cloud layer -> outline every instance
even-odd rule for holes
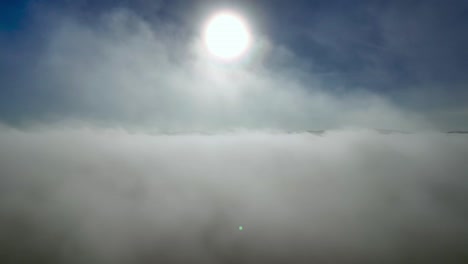
[[[39,263],[342,263],[460,263],[467,260],[468,230],[468,209],[466,205],[468,140],[464,136],[440,134],[382,134],[365,130],[331,131],[321,135],[305,133],[289,134],[262,132],[241,132],[211,135],[192,134],[178,135],[152,135],[100,129],[46,129],[30,132],[2,128],[0,135],[0,203],[1,263],[34,262]],[[244,231],[237,230],[242,224]]]

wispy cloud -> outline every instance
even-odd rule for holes
[[[262,35],[258,35],[249,57],[234,65],[223,64],[212,59],[204,50],[198,34],[186,35],[170,25],[151,25],[130,11],[121,9],[105,13],[91,24],[72,17],[51,16],[49,23],[54,27],[45,33],[46,39],[32,61],[26,60],[17,63],[16,82],[5,82],[12,87],[10,96],[3,97],[2,118],[12,123],[45,122],[87,121],[120,126],[141,126],[173,131],[234,129],[241,128],[268,128],[289,130],[335,128],[352,126],[400,129],[416,129],[432,127],[420,114],[396,106],[384,97],[365,90],[357,90],[335,93],[340,88],[324,86],[320,74],[310,73],[300,68],[300,59],[283,47],[277,46]]]

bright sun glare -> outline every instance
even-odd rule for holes
[[[205,29],[204,36],[205,45],[211,54],[222,59],[234,59],[242,55],[248,49],[250,42],[250,34],[247,26],[241,17],[229,12],[223,12],[214,16],[208,23]]]

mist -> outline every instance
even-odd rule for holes
[[[434,133],[406,134],[384,134],[369,130],[349,130],[331,131],[321,134],[242,131],[210,135],[196,134],[171,135],[136,133],[110,129],[42,129],[29,132],[3,127],[0,133],[0,203],[1,263],[33,262],[38,263],[331,263],[416,263],[462,262],[467,260],[466,247],[468,240],[468,209],[466,205],[468,140],[465,136]]]

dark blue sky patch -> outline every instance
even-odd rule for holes
[[[12,0],[7,0],[5,1],[0,1],[0,31],[7,32],[14,32],[20,30],[24,27],[28,20],[28,8],[29,4],[34,1],[28,0],[20,0],[16,1]]]

